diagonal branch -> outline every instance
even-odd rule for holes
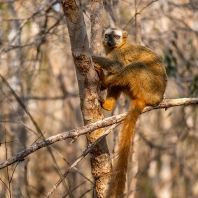
[[[114,128],[115,128],[120,124],[115,124],[111,126],[107,131],[103,133],[103,135],[99,138],[85,150],[79,158],[71,165],[63,175],[63,178],[60,178],[59,180],[47,194],[47,197],[50,197],[51,195],[57,188],[63,180],[63,179],[67,177],[68,173],[71,172],[72,169],[81,161],[85,158],[88,153],[90,153],[91,150],[102,140],[111,132],[112,132]]]
[[[119,123],[125,118],[126,114],[126,113],[110,117],[85,126],[80,127],[76,129],[70,130],[66,132],[63,132],[53,136],[51,136],[39,142],[37,142],[32,145],[28,148],[25,149],[8,159],[4,161],[0,162],[0,169],[4,168],[16,162],[23,160],[24,158],[37,150],[50,145],[56,142],[68,139],[68,138],[72,138],[74,140],[78,137],[89,133],[97,129],[113,125],[114,124]],[[198,98],[182,98],[178,99],[165,99],[158,105],[154,107],[147,107],[143,110],[142,114],[143,113],[156,109],[167,109],[171,107],[177,106],[188,105],[197,105],[198,103]]]

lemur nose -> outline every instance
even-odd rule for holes
[[[114,42],[110,40],[110,41],[107,42],[107,45],[110,47],[114,46],[116,44]]]

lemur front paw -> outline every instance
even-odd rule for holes
[[[94,67],[95,69],[98,74],[100,74],[102,72],[102,68],[100,66],[100,64],[99,66],[96,62],[94,65]]]
[[[95,64],[94,65],[95,69],[98,74],[99,77],[101,81],[102,80],[104,79],[104,73],[101,67],[99,66],[101,65]]]

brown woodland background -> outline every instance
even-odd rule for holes
[[[66,22],[61,6],[57,0],[1,0],[0,5],[0,135],[0,162],[12,156],[42,138],[27,112],[22,108],[21,103],[25,104],[27,110],[37,123],[44,137],[48,137],[84,125],[81,113],[78,87]],[[133,155],[136,159],[129,169],[128,185],[131,190],[136,192],[135,198],[198,198],[198,107],[193,105],[176,107],[165,110],[156,110],[143,114],[139,119],[135,137]],[[122,1],[116,0],[108,1],[104,2],[103,19],[103,28],[117,25],[129,32],[129,42],[138,42],[152,49],[163,59],[168,75],[168,86],[165,94],[166,98],[198,97],[198,0],[126,0]],[[27,157],[22,161],[0,170],[0,198],[8,197],[19,198],[45,198],[47,193],[69,166],[73,162],[79,157],[86,148],[86,138],[82,135],[72,145],[70,140],[58,142],[49,147],[37,151]],[[54,192],[51,197],[92,197],[94,186],[90,168],[89,155],[70,172],[68,176]],[[89,39],[91,38],[90,31],[91,24],[90,15],[91,1],[81,1]],[[104,112],[106,117],[127,111],[128,101],[123,95],[113,112]],[[117,130],[107,137],[110,152],[116,150],[115,146]],[[136,180],[135,187],[131,188]],[[14,92],[18,96],[17,100]],[[140,31],[136,31],[140,27]]]

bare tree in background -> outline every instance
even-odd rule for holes
[[[197,1],[193,0],[163,1],[142,0],[130,1],[66,1],[71,3],[63,13],[61,5],[57,0],[37,0],[33,1],[17,0],[15,1],[0,1],[0,134],[0,164],[24,149],[36,145],[40,141],[44,144],[58,133],[61,138],[63,130],[72,134],[71,130],[104,118],[98,101],[99,81],[91,63],[90,53],[101,55],[101,30],[110,26],[118,26],[128,31],[130,42],[137,42],[149,47],[163,58],[169,78],[165,98],[197,97],[198,91],[198,75],[197,65],[198,50]],[[141,115],[137,130],[139,136],[136,140],[138,144],[138,154],[135,160],[138,164],[138,171],[135,175],[136,179],[130,174],[132,183],[128,187],[128,193],[133,192],[131,196],[136,198],[145,197],[151,198],[156,197],[196,198],[198,194],[197,171],[197,135],[198,111],[197,106],[185,106],[169,108],[165,111],[161,110],[152,111]],[[72,139],[72,145],[69,139],[51,144],[42,149],[35,151],[23,158],[18,158],[13,165],[0,169],[0,197],[45,197],[52,192],[51,197],[94,197],[93,188],[99,192],[98,196],[103,196],[105,191],[107,178],[111,168],[110,156],[104,139],[92,150],[93,143],[101,134],[105,133],[103,129],[97,130],[98,123],[91,134]],[[68,33],[66,19],[63,14],[68,11],[73,11],[68,20],[75,21],[77,17],[75,2],[83,9],[84,22],[72,24]],[[107,140],[110,152],[113,150],[113,135],[109,133]],[[71,39],[80,32],[82,26],[83,33],[79,34],[77,42]],[[112,120],[103,122],[112,125]],[[86,139],[91,147],[86,150],[87,146]],[[123,106],[128,103],[124,99]],[[88,130],[89,124],[83,128]],[[77,51],[74,46],[80,46]],[[118,120],[113,117],[114,123]],[[90,158],[86,155],[91,152]],[[88,39],[91,46],[89,50]],[[77,63],[75,68],[73,62]],[[102,12],[102,3],[104,7]],[[118,112],[117,108],[114,113]]]
[[[23,71],[23,52],[19,49],[15,49],[17,50],[12,50],[9,55],[8,62],[9,65],[8,70],[9,70],[8,75],[10,76],[9,83],[12,88],[17,92],[17,94],[21,96],[21,101],[26,102],[23,100],[24,96],[24,87],[23,83],[21,79],[21,75]],[[25,167],[27,162],[24,161],[18,165],[18,169],[16,169],[15,173],[15,177],[16,177],[18,182],[12,184],[12,196],[18,198],[22,197],[20,191],[17,190],[20,188],[20,183],[26,184],[27,178],[27,173]],[[17,151],[18,152],[23,148],[25,148],[27,139],[26,129],[21,125],[16,126],[12,125],[10,129],[11,129],[12,132],[16,131],[16,137],[18,140],[18,144],[13,144],[11,148],[12,148],[13,152]],[[21,33],[19,27],[20,25],[18,20],[13,20],[10,24],[11,26],[8,33],[7,38],[9,44],[12,45],[16,45],[20,46],[21,44]],[[17,122],[21,119],[21,122],[25,122],[24,111],[23,113],[21,106],[17,103],[19,102],[16,102],[12,103],[12,107],[13,113],[10,115],[10,119],[15,122]],[[8,10],[12,18],[18,18],[18,14],[12,2],[8,2]],[[17,112],[20,112],[20,119],[19,117]],[[23,191],[25,186],[23,186]]]

